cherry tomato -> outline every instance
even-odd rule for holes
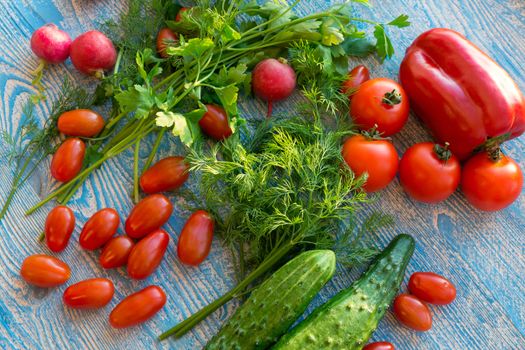
[[[190,9],[191,8],[185,7],[181,7],[176,16],[175,21],[179,22],[180,21],[182,20],[182,13]]]
[[[108,304],[114,296],[114,286],[111,280],[104,278],[94,278],[92,279],[88,279],[77,283],[70,286],[64,291],[63,298],[64,303],[69,307],[78,309],[95,308],[100,308]]]
[[[399,160],[395,149],[390,141],[383,139],[375,139],[366,137],[362,135],[355,135],[346,140],[342,149],[342,154],[345,161],[353,172],[358,176],[367,173],[368,175],[367,181],[363,187],[367,192],[372,192],[380,190],[384,188],[392,181],[396,174],[398,167]]]
[[[459,160],[444,147],[427,142],[416,144],[409,148],[401,158],[399,166],[399,171],[400,181],[406,193],[418,201],[429,203],[434,203],[442,201],[448,198],[457,188],[459,184],[461,176],[461,169]]]
[[[369,71],[367,67],[363,65],[358,65],[349,72],[347,80],[343,82],[342,86],[343,92],[350,96],[354,94],[358,89],[360,85],[369,80],[370,80],[370,76]]]
[[[166,51],[167,48],[174,45],[174,44],[178,39],[178,34],[174,33],[170,28],[162,28],[159,32],[157,36],[156,42],[156,46],[158,54],[163,58],[168,58],[169,56]]]
[[[427,305],[415,296],[407,294],[398,295],[394,301],[393,307],[394,313],[399,321],[406,326],[417,331],[426,331],[432,328],[432,315]]]
[[[82,230],[79,238],[79,242],[82,248],[89,250],[94,250],[99,248],[105,244],[116,232],[120,223],[120,219],[116,210],[111,208],[104,208],[95,213],[85,224]]]
[[[417,272],[412,274],[409,281],[408,288],[410,292],[421,300],[432,304],[441,305],[451,304],[456,298],[456,288],[449,280],[437,274],[430,272]]]
[[[57,206],[51,210],[47,216],[45,224],[45,233],[46,243],[50,250],[54,252],[59,252],[65,249],[68,243],[75,226],[75,217],[73,211],[69,208],[65,206]]]
[[[24,280],[29,283],[39,287],[52,287],[60,285],[66,282],[70,276],[70,269],[68,265],[55,257],[41,254],[36,254],[28,257],[23,261],[20,272],[21,275]]]
[[[99,261],[102,267],[106,269],[114,268],[122,266],[127,264],[129,255],[135,243],[134,244],[133,240],[126,236],[118,236],[110,239],[104,247],[100,256]]]
[[[148,194],[166,191],[171,191],[176,189],[183,185],[189,176],[189,167],[184,158],[182,157],[168,157],[159,161],[146,170],[140,178],[140,186],[143,192]]]
[[[110,313],[109,320],[112,327],[117,328],[123,328],[133,326],[141,323],[147,320],[156,314],[164,305],[166,301],[166,296],[163,290],[157,286],[149,286],[139,291],[130,295],[121,301]]]
[[[364,130],[372,129],[377,124],[377,129],[384,137],[392,135],[400,131],[408,119],[409,109],[409,103],[408,98],[403,88],[399,84],[392,80],[384,78],[377,78],[364,82],[352,97],[350,109],[354,122]]]
[[[208,255],[211,247],[213,236],[214,226],[214,222],[210,214],[203,210],[198,210],[192,214],[185,224],[180,235],[177,248],[178,256],[183,263],[196,266],[203,262]]]
[[[395,350],[394,345],[388,342],[375,342],[373,343],[368,344],[361,350]]]
[[[209,136],[216,140],[222,140],[229,137],[232,133],[231,129],[228,122],[228,118],[225,110],[221,107],[216,105],[209,104],[205,106],[207,107],[207,111],[199,121],[199,125],[204,133]]]
[[[98,134],[103,128],[105,124],[104,120],[100,114],[88,109],[78,109],[65,112],[58,117],[58,130],[62,133],[69,136],[92,137]]]
[[[69,138],[62,143],[57,150],[54,155],[51,162],[51,175],[58,181],[63,182],[67,182],[74,178],[81,171],[85,153],[85,143],[81,140],[77,138]]]
[[[167,197],[161,194],[154,194],[144,198],[138,203],[134,207],[128,217],[125,224],[125,232],[132,238],[138,239],[159,228],[169,220],[173,210],[173,206]]]
[[[520,195],[523,185],[523,175],[517,163],[507,156],[503,155],[496,161],[492,161],[489,157],[487,153],[483,152],[472,157],[465,163],[462,174],[461,185],[462,191],[469,202],[476,208],[485,211],[495,211],[503,209],[513,203]]]
[[[127,266],[127,271],[129,276],[134,279],[143,279],[149,276],[158,266],[163,258],[169,242],[169,235],[163,229],[157,229],[149,234],[138,242],[132,249],[129,256]]]

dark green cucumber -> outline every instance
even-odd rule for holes
[[[205,347],[209,350],[236,350],[265,349],[276,342],[282,334],[286,332],[294,322],[304,311],[313,298],[332,276],[335,270],[335,254],[329,250],[313,250],[302,253],[290,261],[278,270],[253,291],[246,301],[227,322],[218,333]]]
[[[277,350],[343,349],[348,350],[361,349],[374,331],[396,294],[402,281],[406,267],[413,253],[415,245],[414,239],[408,235],[398,235],[384,250],[364,274],[347,289],[341,292],[319,308],[282,338],[272,349]]]

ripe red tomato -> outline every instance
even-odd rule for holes
[[[400,182],[406,193],[416,200],[428,203],[434,203],[442,201],[448,198],[457,188],[459,184],[461,176],[461,169],[459,160],[444,147],[427,142],[416,144],[409,148],[401,158],[399,166],[399,170]]]
[[[132,239],[126,236],[118,236],[110,239],[104,247],[100,256],[99,261],[102,267],[106,269],[114,268],[122,266],[127,264],[129,255],[135,243],[134,243]]]
[[[114,286],[111,280],[104,278],[94,278],[81,281],[68,287],[64,292],[63,296],[63,300],[66,305],[72,308],[80,309],[93,308],[100,308],[108,304],[114,296]]]
[[[408,98],[403,88],[399,84],[392,80],[384,78],[377,78],[364,82],[352,97],[350,109],[354,122],[364,130],[372,129],[377,124],[377,129],[384,137],[392,135],[400,131],[408,119],[409,109],[409,103]]]
[[[163,258],[169,242],[169,235],[163,229],[157,229],[149,234],[137,243],[132,249],[129,256],[127,266],[127,271],[129,276],[134,279],[143,279],[149,276],[158,266]]]
[[[166,296],[163,290],[157,286],[149,286],[139,291],[130,295],[121,301],[110,313],[109,320],[112,327],[117,328],[123,328],[133,326],[141,323],[147,320],[156,314],[164,305],[166,301]]]
[[[343,92],[350,96],[354,94],[363,83],[370,80],[370,76],[369,71],[367,67],[363,65],[358,65],[349,72],[347,80],[343,82],[342,86]]]
[[[202,210],[198,210],[191,215],[184,226],[181,232],[178,243],[177,250],[179,258],[183,263],[196,266],[203,262],[208,255],[211,247],[213,237],[214,225],[213,219],[208,212]]]
[[[185,7],[181,7],[176,16],[175,21],[179,22],[180,21],[182,20],[182,13],[190,9],[191,8]]]
[[[52,158],[50,170],[51,170],[51,175],[58,181],[63,182],[67,182],[74,178],[79,173],[82,168],[85,152],[85,144],[81,139],[75,138],[69,138],[62,143],[57,150]]]
[[[399,160],[395,149],[390,141],[383,139],[378,139],[368,138],[362,135],[355,135],[346,140],[342,149],[342,154],[345,161],[357,177],[367,172],[368,178],[363,188],[368,192],[372,192],[380,190],[386,187],[394,178],[398,169]]]
[[[486,152],[482,152],[472,157],[465,163],[462,174],[461,185],[462,191],[469,202],[476,208],[485,211],[495,211],[503,209],[513,203],[520,195],[523,185],[523,175],[517,163],[507,156],[501,155],[500,160],[492,161]]]
[[[162,28],[159,32],[156,39],[156,46],[158,54],[163,58],[168,58],[169,56],[166,51],[167,48],[174,45],[174,44],[178,39],[178,34],[174,33],[170,28]]]
[[[120,219],[116,210],[111,208],[104,208],[95,213],[85,224],[82,230],[79,238],[79,242],[82,248],[89,250],[94,250],[99,248],[105,244],[116,232],[120,223]]]
[[[402,294],[397,296],[393,303],[394,314],[401,323],[408,327],[417,331],[426,331],[432,328],[432,315],[427,305],[415,296],[407,294]]]
[[[62,133],[69,136],[92,137],[96,135],[104,128],[105,122],[101,115],[89,109],[78,109],[65,112],[58,117],[58,130]]]
[[[204,133],[209,136],[216,140],[222,140],[232,135],[232,131],[229,125],[228,118],[225,110],[221,107],[216,105],[209,104],[205,106],[207,107],[207,111],[199,121],[199,125]]]
[[[134,207],[128,217],[125,224],[125,232],[132,238],[138,239],[159,228],[169,220],[173,210],[173,206],[167,197],[161,194],[154,194],[144,198],[138,203]]]
[[[456,288],[449,280],[437,274],[430,272],[417,272],[411,275],[408,285],[409,292],[421,300],[432,304],[441,305],[451,304],[456,298]]]
[[[69,208],[65,206],[57,206],[51,210],[47,216],[45,224],[45,233],[46,243],[49,249],[54,252],[59,252],[65,249],[68,243],[75,226],[75,217],[73,211]]]
[[[388,342],[375,342],[373,343],[368,344],[361,350],[395,350],[394,345]]]
[[[140,186],[142,191],[148,194],[166,191],[171,191],[176,189],[183,185],[189,176],[189,167],[184,158],[182,157],[168,157],[163,159],[162,159],[146,170],[140,178]]]
[[[70,269],[68,265],[55,257],[41,254],[36,254],[28,257],[23,261],[20,272],[21,275],[24,280],[29,283],[39,287],[52,287],[60,285],[66,282],[70,276]]]

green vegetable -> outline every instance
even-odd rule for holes
[[[388,246],[364,274],[347,289],[342,291],[314,312],[280,340],[272,349],[277,350],[294,350],[343,349],[348,350],[361,349],[374,331],[397,292],[403,277],[405,269],[412,255],[415,244],[413,238],[408,235],[398,235]]]
[[[231,290],[184,321],[162,334],[161,339],[171,335],[180,337],[208,315],[227,302],[241,293],[256,280],[271,271],[283,257],[308,249],[335,249],[339,262],[351,265],[364,261],[374,255],[375,250],[366,246],[363,237],[367,230],[389,223],[388,217],[377,214],[372,216],[361,229],[357,227],[355,213],[371,199],[360,189],[365,179],[356,177],[344,163],[341,153],[342,138],[352,133],[346,114],[339,120],[333,120],[333,116],[323,116],[330,120],[324,123],[316,101],[312,101],[303,115],[295,118],[282,119],[272,118],[268,123],[264,122],[253,134],[236,134],[209,150],[194,149],[186,158],[191,166],[191,170],[200,173],[200,196],[204,197],[205,203],[197,203],[196,207],[206,207],[216,218],[216,234],[234,251],[238,251],[240,283]],[[252,267],[252,271],[245,276],[244,271]]]
[[[315,250],[301,253],[278,270],[253,291],[246,301],[227,322],[215,337],[214,336],[206,346],[206,350],[259,349],[265,349],[276,342],[281,335],[285,333],[299,316],[303,313],[310,302],[328,280],[330,280],[335,270],[335,254],[329,250]]]
[[[389,50],[382,50],[383,45],[370,45],[364,32],[359,30],[356,23],[365,22],[382,28],[381,41],[390,43],[384,29],[388,24],[401,27],[408,22],[403,18],[384,24],[352,17],[352,2],[367,4],[366,0],[349,1],[301,18],[293,10],[299,2],[269,1],[262,5],[246,0],[216,1],[200,0],[186,12],[183,21],[171,21],[178,8],[169,0],[130,0],[129,12],[124,14],[118,23],[110,23],[106,27],[119,50],[115,72],[104,79],[97,89],[97,104],[110,99],[113,105],[110,121],[102,133],[103,138],[88,146],[89,157],[84,170],[74,179],[63,185],[26,212],[30,214],[55,197],[61,203],[66,203],[92,172],[109,159],[134,146],[134,198],[138,199],[138,182],[140,163],[138,152],[144,138],[158,131],[158,139],[162,138],[165,127],[186,146],[193,147],[203,137],[198,124],[199,116],[205,112],[204,103],[220,103],[226,110],[231,129],[235,132],[246,122],[238,113],[237,104],[240,92],[250,90],[250,69],[265,57],[287,56],[289,48],[293,47],[292,59],[300,54],[302,46],[315,51],[315,55],[302,55],[307,61],[297,66],[299,80],[305,82],[299,86],[311,88],[308,93],[329,109],[335,111],[334,100],[341,100],[343,95],[338,92],[339,84],[348,72],[348,55],[374,51],[383,59],[392,53],[390,44]],[[167,49],[169,59],[159,59],[154,52],[154,40],[158,30],[167,25],[179,34],[179,45]],[[314,75],[301,80],[301,74],[307,71],[325,73],[318,83]],[[154,143],[151,160],[159,143]],[[322,66],[315,63],[322,60]]]

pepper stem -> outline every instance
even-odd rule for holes
[[[395,89],[394,89],[390,92],[385,93],[381,103],[383,103],[387,105],[392,106],[399,104],[402,102],[402,98],[400,93]]]

